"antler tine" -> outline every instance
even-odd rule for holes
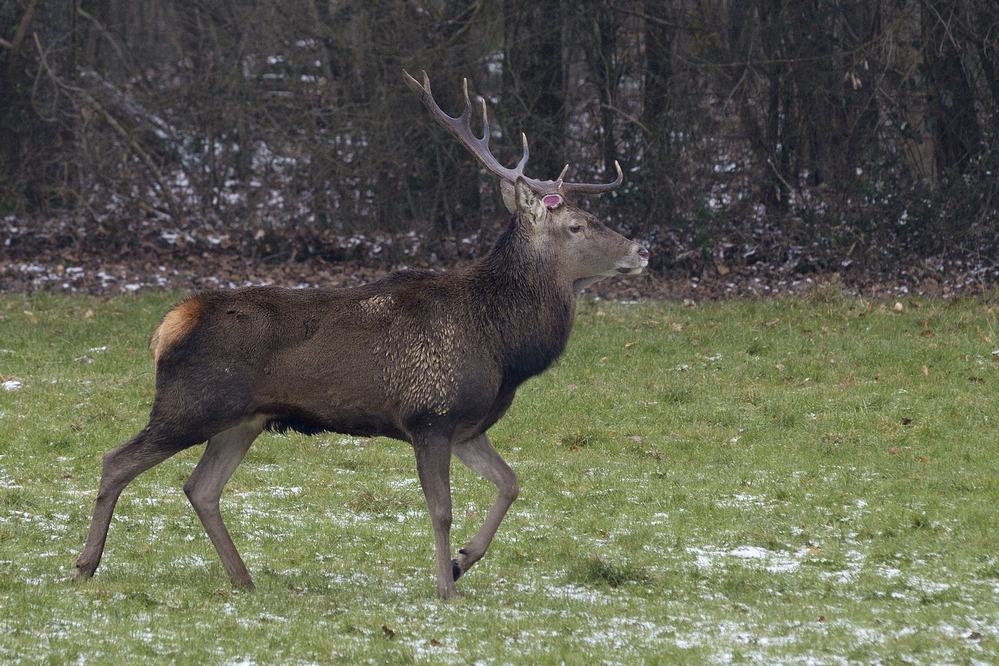
[[[518,173],[523,177],[523,170],[529,158],[530,153],[526,133],[522,132],[522,155],[515,168]]]
[[[422,85],[414,78],[404,69],[402,71],[404,78],[404,80],[410,88],[414,88],[423,89]]]
[[[555,182],[556,189],[559,190],[562,188],[564,178],[568,171],[570,166],[567,162],[564,167]]]
[[[468,89],[468,79],[465,77],[463,77],[463,92],[465,104],[464,109],[460,117],[464,117],[470,114],[471,110],[471,103],[469,98]]]
[[[561,187],[562,191],[567,192],[592,193],[595,194],[609,191],[619,186],[623,183],[623,171],[618,161],[616,159],[614,163],[617,173],[617,177],[613,182],[604,184],[568,183],[563,183]]]
[[[490,129],[486,102],[484,98],[480,96],[481,109],[482,113],[483,133],[481,141],[484,147],[488,148],[490,137]]]

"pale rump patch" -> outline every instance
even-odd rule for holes
[[[150,351],[155,363],[169,349],[175,346],[185,338],[193,329],[197,323],[204,306],[198,297],[192,297],[185,300],[167,312],[160,324],[154,332],[150,341]]]

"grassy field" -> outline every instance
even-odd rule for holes
[[[190,449],[138,478],[122,495],[98,576],[82,585],[71,581],[73,561],[83,543],[103,454],[144,425],[154,385],[145,340],[174,295],[153,294],[104,300],[48,296],[0,296],[0,417],[0,662],[193,663],[417,662],[546,663],[990,663],[999,653],[999,338],[996,310],[986,301],[904,303],[904,311],[820,293],[811,299],[698,305],[584,303],[566,356],[552,371],[524,386],[508,415],[492,431],[493,441],[520,476],[522,492],[486,558],[458,583],[464,597],[447,605],[433,599],[432,539],[408,444],[341,436],[262,435],[225,491],[222,510],[258,586],[254,594],[233,590],[181,488],[202,450]],[[493,498],[492,487],[454,464],[455,548],[475,531]]]

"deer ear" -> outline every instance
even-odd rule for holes
[[[522,178],[518,178],[515,184],[511,184],[506,181],[501,181],[501,189],[505,205],[510,212],[523,215],[527,220],[533,223],[541,221],[546,215],[546,209],[541,199],[537,194]]]
[[[517,211],[517,207],[515,191],[515,185],[504,179],[500,179],[500,184],[501,192],[504,205],[511,214],[515,214]]]

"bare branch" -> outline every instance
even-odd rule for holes
[[[175,219],[181,218],[180,211],[163,175],[152,158],[142,147],[134,137],[120,124],[116,118],[85,89],[66,83],[55,74],[48,62],[39,37],[36,32],[33,36],[39,56],[39,61],[52,82],[58,87],[68,93],[72,93],[86,105],[101,115],[112,129],[120,136],[147,168],[154,182],[166,200]]]

